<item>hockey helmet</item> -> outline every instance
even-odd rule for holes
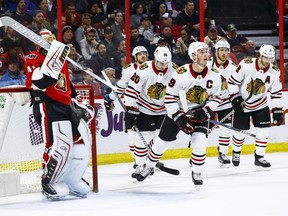
[[[170,63],[172,59],[172,56],[170,51],[168,47],[157,47],[154,53],[155,60],[162,63]]]
[[[52,41],[56,39],[55,35],[53,34],[52,33],[50,30],[46,29],[41,29],[39,32],[39,34],[42,38],[51,43]]]
[[[148,57],[148,52],[146,48],[143,46],[138,46],[134,48],[132,52],[132,56],[135,60],[137,54],[141,52],[146,52],[146,53]]]
[[[225,40],[219,40],[215,45],[215,49],[218,50],[220,48],[227,48],[230,52],[230,44]]]
[[[272,59],[272,62],[274,62],[275,58],[275,50],[273,46],[271,45],[267,45],[265,44],[261,46],[259,50],[260,55]]]
[[[195,54],[197,57],[197,51],[203,49],[208,49],[208,45],[206,43],[200,42],[193,42],[189,45],[188,52],[189,56],[191,60],[193,60],[192,58],[192,54]]]

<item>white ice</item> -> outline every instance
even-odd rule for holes
[[[192,183],[191,176],[191,169],[187,159],[167,160],[163,161],[166,166],[176,168],[180,170],[180,176],[174,176],[166,173],[158,171],[150,178],[141,183],[135,184],[130,177],[132,170],[132,164],[120,164],[99,166],[99,193],[90,193],[86,199],[81,199],[57,202],[45,201],[40,193],[5,197],[0,198],[0,216],[7,216],[18,215],[41,216],[46,215],[53,216],[58,215],[105,216],[112,215],[116,216],[163,215],[207,215],[211,216],[226,215],[236,216],[240,215],[267,216],[288,216],[288,183],[288,153],[273,153],[266,156],[267,160],[271,162],[272,166],[271,171],[255,171],[254,164],[254,157],[251,155],[241,155],[241,165],[236,169],[231,165],[230,168],[220,168],[216,157],[208,158],[202,175],[204,183],[200,191],[196,191]]]

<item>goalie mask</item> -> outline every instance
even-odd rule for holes
[[[52,43],[53,40],[56,40],[56,38],[54,34],[52,34],[52,32],[47,29],[43,29],[39,31],[39,35],[44,39],[50,43]]]
[[[275,50],[273,46],[271,45],[265,45],[265,44],[261,46],[259,50],[260,56],[263,56],[269,59],[270,63],[273,63],[275,59]]]

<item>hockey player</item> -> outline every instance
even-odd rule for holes
[[[143,46],[138,46],[133,49],[132,54],[133,60],[134,58],[134,63],[130,64],[129,64],[122,69],[122,75],[121,79],[117,82],[116,86],[117,90],[116,92],[119,96],[120,98],[124,93],[124,92],[128,85],[128,83],[131,77],[135,72],[140,65],[148,60],[148,53],[147,49]],[[116,100],[116,96],[115,96],[114,92],[112,92],[109,94],[104,95],[104,104],[107,111],[111,111],[114,109],[114,105],[113,101]],[[128,134],[128,143],[131,154],[134,159],[134,138],[136,134],[137,133],[126,125],[126,130]]]
[[[171,53],[167,47],[157,47],[154,53],[155,60],[147,61],[138,67],[137,71],[132,76],[125,91],[124,98],[127,111],[124,118],[127,128],[132,128],[135,124],[140,133],[135,136],[135,145],[134,156],[136,164],[138,165],[135,171],[132,175],[134,179],[138,173],[144,169],[146,158],[148,152],[148,143],[155,138],[156,134],[158,133],[163,120],[166,113],[166,109],[164,103],[164,98],[167,85],[177,67],[171,60],[172,56]]]
[[[255,159],[254,163],[257,169],[266,170],[270,170],[271,164],[264,159],[269,135],[269,129],[271,126],[271,118],[268,103],[268,92],[270,92],[272,113],[273,117],[273,123],[278,126],[282,124],[283,118],[283,112],[281,100],[282,96],[282,87],[280,79],[280,73],[278,68],[272,64],[275,58],[275,51],[272,45],[262,45],[259,50],[259,56],[256,58],[246,58],[241,61],[235,71],[233,71],[228,83],[228,87],[231,97],[232,106],[235,111],[233,122],[233,127],[243,130],[249,130],[250,126],[250,117],[252,120],[256,131],[255,146],[256,144]],[[233,165],[237,167],[240,163],[240,155],[245,138],[243,133],[236,132],[232,138],[232,147],[233,151],[232,160]]]
[[[230,47],[229,43],[225,40],[219,40],[215,45],[215,54],[212,61],[208,61],[207,66],[209,68],[217,70],[220,73],[222,82],[221,89],[222,92],[221,95],[223,102],[217,107],[216,112],[218,117],[218,121],[225,124],[231,125],[232,115],[233,114],[232,110],[232,106],[230,101],[230,97],[227,84],[228,80],[231,75],[232,71],[235,71],[237,67],[232,61],[228,59],[230,51]],[[218,144],[219,144],[218,151],[219,152],[218,159],[222,167],[228,167],[230,163],[229,157],[227,157],[230,140],[230,130],[224,127],[219,127],[219,131]],[[225,118],[227,118],[223,121],[220,121]]]
[[[210,69],[206,66],[208,57],[208,46],[202,42],[192,42],[189,46],[188,53],[193,63],[183,65],[174,73],[167,86],[165,98],[165,105],[167,110],[167,114],[162,125],[158,136],[155,140],[154,144],[148,154],[145,168],[137,177],[137,181],[143,181],[151,172],[156,163],[158,162],[172,141],[176,140],[176,137],[180,130],[189,135],[191,135],[192,151],[191,157],[192,163],[192,180],[195,185],[202,185],[203,183],[201,176],[206,157],[206,151],[208,128],[209,123],[208,119],[214,117],[214,112],[221,101],[220,95],[221,93],[221,78],[218,72]],[[184,98],[189,110],[192,115],[187,115],[180,104],[179,91],[184,90],[186,98]]]
[[[89,106],[78,96],[69,79],[67,63],[65,61],[66,56],[69,52],[69,48],[55,40],[55,36],[47,29],[43,29],[39,33],[42,37],[51,43],[48,53],[37,45],[37,50],[32,52],[26,56],[25,68],[27,78],[26,85],[31,91],[31,95],[33,107],[33,114],[36,121],[42,128],[45,147],[45,151],[43,155],[43,167],[44,171],[42,177],[42,192],[45,198],[52,200],[60,200],[69,194],[79,197],[86,197],[90,189],[89,185],[82,178],[90,160],[91,142],[91,136],[87,123],[94,117],[93,108]]]

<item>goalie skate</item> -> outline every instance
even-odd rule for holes
[[[256,170],[259,171],[270,171],[271,169],[271,164],[267,161],[264,159],[264,156],[260,156],[255,153],[254,156],[255,154],[255,159],[254,163],[256,167]]]

